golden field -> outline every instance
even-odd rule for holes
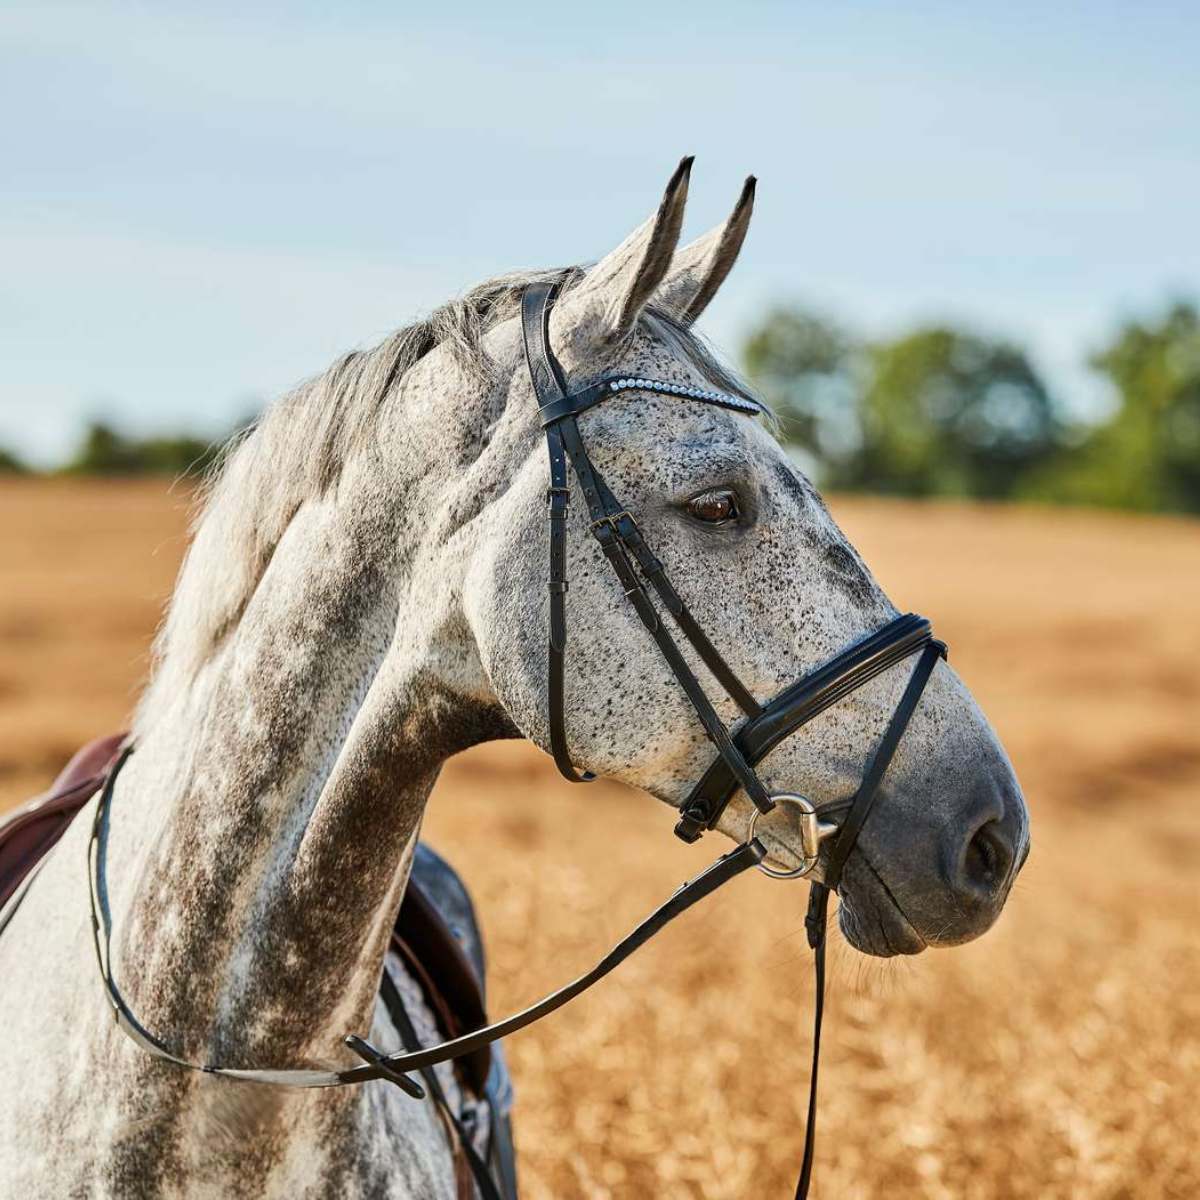
[[[841,498],[833,510],[899,605],[929,614],[1013,757],[1033,812],[1034,852],[999,926],[977,944],[900,961],[865,960],[834,939],[815,1192],[818,1197],[1192,1197],[1200,1192],[1200,524],[1183,520]],[[810,961],[802,926],[806,888],[748,877],[686,917],[591,995],[510,1043],[525,1197],[789,1197],[801,1148],[811,1007]],[[188,497],[158,484],[9,480],[0,487],[0,809],[38,791],[82,740],[122,727],[145,669],[147,645],[182,552]],[[468,877],[489,938],[492,1013],[505,1012],[572,976],[719,849],[713,841],[688,849],[672,838],[670,813],[651,800],[612,785],[572,788],[529,746],[486,746],[449,764],[432,801],[426,834]]]

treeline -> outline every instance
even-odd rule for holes
[[[826,487],[914,496],[952,496],[1045,501],[1159,511],[1200,512],[1200,317],[1194,304],[1179,301],[1146,319],[1128,321],[1088,361],[1112,394],[1112,411],[1089,424],[1073,420],[1021,347],[950,326],[920,327],[892,341],[872,342],[808,310],[785,306],[770,311],[747,339],[742,351],[746,372],[780,417],[784,435]]]
[[[120,476],[159,474],[177,477],[201,476],[214,461],[226,439],[222,437],[211,441],[198,436],[187,434],[134,438],[121,433],[105,422],[93,421],[87,425],[76,448],[65,462],[51,473],[61,475]],[[0,473],[29,473],[31,469],[13,453],[0,447]]]
[[[1200,316],[1194,304],[1179,301],[1146,318],[1127,321],[1088,361],[1113,396],[1110,412],[1089,424],[1072,418],[1020,346],[947,325],[918,328],[893,340],[872,341],[818,314],[793,306],[774,307],[751,331],[742,348],[743,367],[761,394],[774,406],[787,442],[824,487],[921,497],[947,496],[1085,504],[1155,511],[1200,512]],[[221,444],[193,436],[131,438],[102,423],[92,423],[62,471],[71,474],[125,475],[156,472],[175,476],[198,475],[212,462]],[[0,447],[0,471],[23,471],[21,461]]]

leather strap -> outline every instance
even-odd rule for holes
[[[934,645],[944,657],[945,645],[933,639],[929,620],[910,613],[896,618],[886,626],[784,690],[735,730],[732,739],[748,764],[755,765],[788,736],[858,688],[927,645]],[[720,756],[712,763],[681,805],[681,816],[674,832],[684,841],[694,842],[704,831],[713,827],[741,783]]]
[[[142,1026],[124,1000],[113,976],[111,956],[111,920],[108,906],[105,870],[105,851],[112,797],[121,769],[134,751],[133,744],[127,744],[122,750],[108,775],[96,805],[88,847],[89,896],[95,955],[107,999],[118,1028],[144,1051],[152,1056],[184,1068],[222,1076],[245,1082],[304,1088],[334,1086],[340,1082],[338,1073],[325,1070],[291,1069],[228,1068],[207,1064],[196,1064],[178,1055]]]
[[[806,1200],[809,1192],[815,1150],[820,1043],[824,1013],[826,950],[829,896],[839,886],[845,863],[877,799],[883,779],[903,735],[915,712],[936,662],[945,653],[945,646],[928,639],[880,743],[873,754],[824,865],[823,880],[812,882],[805,922],[808,941],[814,952],[814,985],[815,995],[810,1078],[803,1159],[795,1194],[796,1200]]]
[[[906,729],[915,711],[935,665],[944,652],[944,646],[932,641],[926,644],[876,751],[830,849],[823,873],[825,885],[834,891],[838,888],[845,863],[878,797],[880,785]]]
[[[628,551],[632,553],[643,576],[652,586],[680,629],[725,691],[739,706],[747,716],[758,716],[762,710],[757,701],[720,655],[670,582],[663,565],[651,551],[632,515],[620,505],[597,471],[595,479],[606,512],[613,514],[617,532]]]
[[[631,602],[691,703],[709,738],[715,745],[721,757],[757,808],[765,813],[775,806],[765,787],[733,743],[729,733],[671,635],[659,618],[656,609],[635,575],[615,521],[605,518],[593,524],[592,531],[622,584],[627,599]]]
[[[564,396],[567,390],[560,367],[550,350],[548,325],[550,310],[559,288],[557,283],[542,282],[529,285],[522,295],[521,317],[525,356],[538,404],[542,407]]]
[[[540,411],[553,413],[545,427],[550,464],[550,632],[548,652],[548,720],[552,754],[561,773],[574,783],[591,779],[590,773],[580,775],[571,761],[565,728],[566,570],[566,522],[570,495],[566,467],[568,458],[580,485],[592,522],[591,529],[618,578],[626,597],[657,644],[723,759],[756,806],[765,813],[774,806],[764,786],[741,755],[699,681],[666,628],[630,562],[631,553],[680,628],[722,686],[748,715],[758,715],[759,705],[722,658],[676,593],[658,559],[652,554],[631,514],[621,506],[588,457],[573,411],[567,403],[564,380],[549,345],[548,324],[556,288],[550,284],[537,284],[527,288],[522,298],[522,332],[526,359]],[[757,405],[731,397],[694,389],[696,399],[757,412]],[[606,397],[611,380],[585,393],[588,407]],[[639,380],[621,382],[660,389],[666,385]]]
[[[591,782],[595,777],[589,772],[577,773],[571,760],[565,729],[565,654],[567,638],[566,609],[567,576],[566,559],[566,531],[570,497],[566,452],[557,425],[546,430],[550,480],[547,493],[549,536],[549,593],[550,621],[547,687],[551,751],[559,772],[572,783]],[[562,396],[565,390],[559,369],[549,350],[548,324],[551,305],[557,289],[554,284],[533,284],[522,294],[521,317],[525,357],[537,401],[540,407]]]
[[[830,891],[822,882],[814,882],[810,887],[808,912],[805,920],[808,942],[814,953],[814,1015],[811,1054],[809,1090],[806,1115],[804,1151],[795,1194],[796,1200],[807,1200],[810,1187],[815,1151],[820,1047],[824,1013],[826,982],[826,941],[828,904]]]
[[[764,859],[766,851],[757,838],[736,847],[687,882],[616,945],[591,970],[513,1016],[432,1047],[385,1054],[360,1037],[350,1034],[344,1042],[364,1060],[364,1065],[337,1072],[299,1068],[235,1068],[192,1062],[177,1054],[141,1025],[122,997],[111,968],[111,929],[104,864],[108,825],[116,779],[135,748],[130,743],[119,754],[97,801],[88,848],[89,895],[96,960],[107,1000],[120,1030],[148,1054],[182,1067],[243,1082],[305,1088],[343,1086],[373,1079],[387,1079],[415,1098],[422,1098],[425,1091],[406,1074],[468,1054],[526,1027],[560,1008],[605,977],[682,913]]]
[[[763,410],[758,403],[741,396],[664,381],[609,376],[582,390],[568,395],[564,394],[539,404],[540,416],[544,427],[567,416],[577,416],[605,400],[626,391],[645,391],[709,404],[752,416],[761,415]],[[548,359],[552,365],[557,366],[551,353]]]
[[[756,867],[765,857],[765,848],[755,839],[733,849],[683,885],[665,902],[616,945],[590,970],[521,1012],[486,1027],[421,1051],[390,1054],[377,1063],[356,1067],[341,1073],[341,1082],[352,1083],[380,1077],[382,1067],[402,1072],[416,1070],[455,1058],[525,1028],[560,1008],[606,976],[683,912],[750,868]]]
[[[481,1200],[505,1200],[487,1164],[475,1148],[472,1138],[450,1105],[433,1067],[425,1067],[420,1073],[428,1094],[438,1109],[453,1135],[453,1152],[465,1162],[477,1188]],[[395,982],[385,967],[381,980],[380,994],[405,1047],[410,1050],[420,1050],[420,1039],[407,1011]]]

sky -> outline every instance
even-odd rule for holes
[[[686,237],[724,218],[747,173],[760,179],[755,219],[739,265],[701,324],[729,354],[771,302],[795,300],[879,338],[939,318],[1026,343],[1054,389],[1076,413],[1099,412],[1107,398],[1084,361],[1125,316],[1154,314],[1170,295],[1200,295],[1200,12],[1193,3],[778,3],[408,4],[118,4],[6,3],[0,4],[0,443],[41,465],[62,461],[93,417],[137,433],[186,429],[214,436],[352,346],[366,345],[484,277],[519,267],[563,265],[598,258],[652,211],[680,156],[695,153]]]

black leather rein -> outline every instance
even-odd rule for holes
[[[606,976],[677,916],[764,858],[766,850],[756,838],[738,846],[685,883],[594,966],[578,978],[513,1016],[433,1047],[388,1054],[378,1050],[363,1038],[350,1034],[344,1041],[366,1064],[338,1071],[288,1068],[240,1068],[194,1063],[177,1055],[139,1023],[122,996],[113,976],[110,943],[111,931],[104,874],[104,847],[116,780],[134,748],[127,745],[115,763],[97,801],[88,848],[89,888],[95,953],[106,994],[118,1026],[147,1053],[176,1065],[244,1082],[307,1088],[333,1087],[384,1078],[398,1084],[409,1094],[419,1099],[423,1090],[404,1074],[469,1054],[547,1016]]]
[[[569,463],[589,511],[591,531],[623,590],[687,696],[718,755],[681,805],[676,834],[690,843],[716,824],[731,798],[742,788],[755,807],[754,820],[785,802],[800,810],[804,847],[798,868],[773,868],[753,825],[745,841],[687,882],[586,973],[513,1016],[435,1046],[386,1053],[355,1034],[343,1039],[364,1064],[342,1070],[236,1068],[190,1062],[142,1026],[122,997],[113,976],[104,869],[104,848],[116,780],[133,747],[124,748],[97,800],[88,852],[89,892],[97,965],[118,1027],[148,1053],[175,1065],[244,1082],[306,1088],[341,1086],[386,1078],[417,1099],[425,1092],[408,1074],[465,1055],[541,1020],[598,982],[683,912],[753,866],[782,879],[808,875],[821,866],[821,880],[812,882],[806,928],[815,956],[816,1005],[804,1156],[796,1196],[807,1197],[813,1158],[819,1049],[824,1004],[825,944],[829,893],[838,887],[845,862],[879,794],[880,785],[939,657],[947,653],[926,619],[912,614],[901,616],[764,703],[758,702],[712,644],[668,579],[630,511],[619,503],[586,453],[577,416],[608,399],[651,393],[719,407],[751,417],[763,411],[752,399],[715,390],[632,377],[611,377],[571,394],[549,346],[548,327],[556,286],[536,283],[522,294],[521,319],[525,351],[549,451],[549,601],[548,707],[551,750],[559,770],[571,781],[584,782],[593,776],[575,771],[565,729],[566,535],[570,496]],[[880,743],[868,759],[855,796],[819,810],[802,796],[769,793],[754,767],[785,738],[868,681],[915,654],[918,660]],[[666,613],[745,717],[732,731],[724,724],[665,623]],[[482,1194],[492,1200],[495,1185],[475,1172]],[[819,820],[831,813],[843,814],[839,825]]]

